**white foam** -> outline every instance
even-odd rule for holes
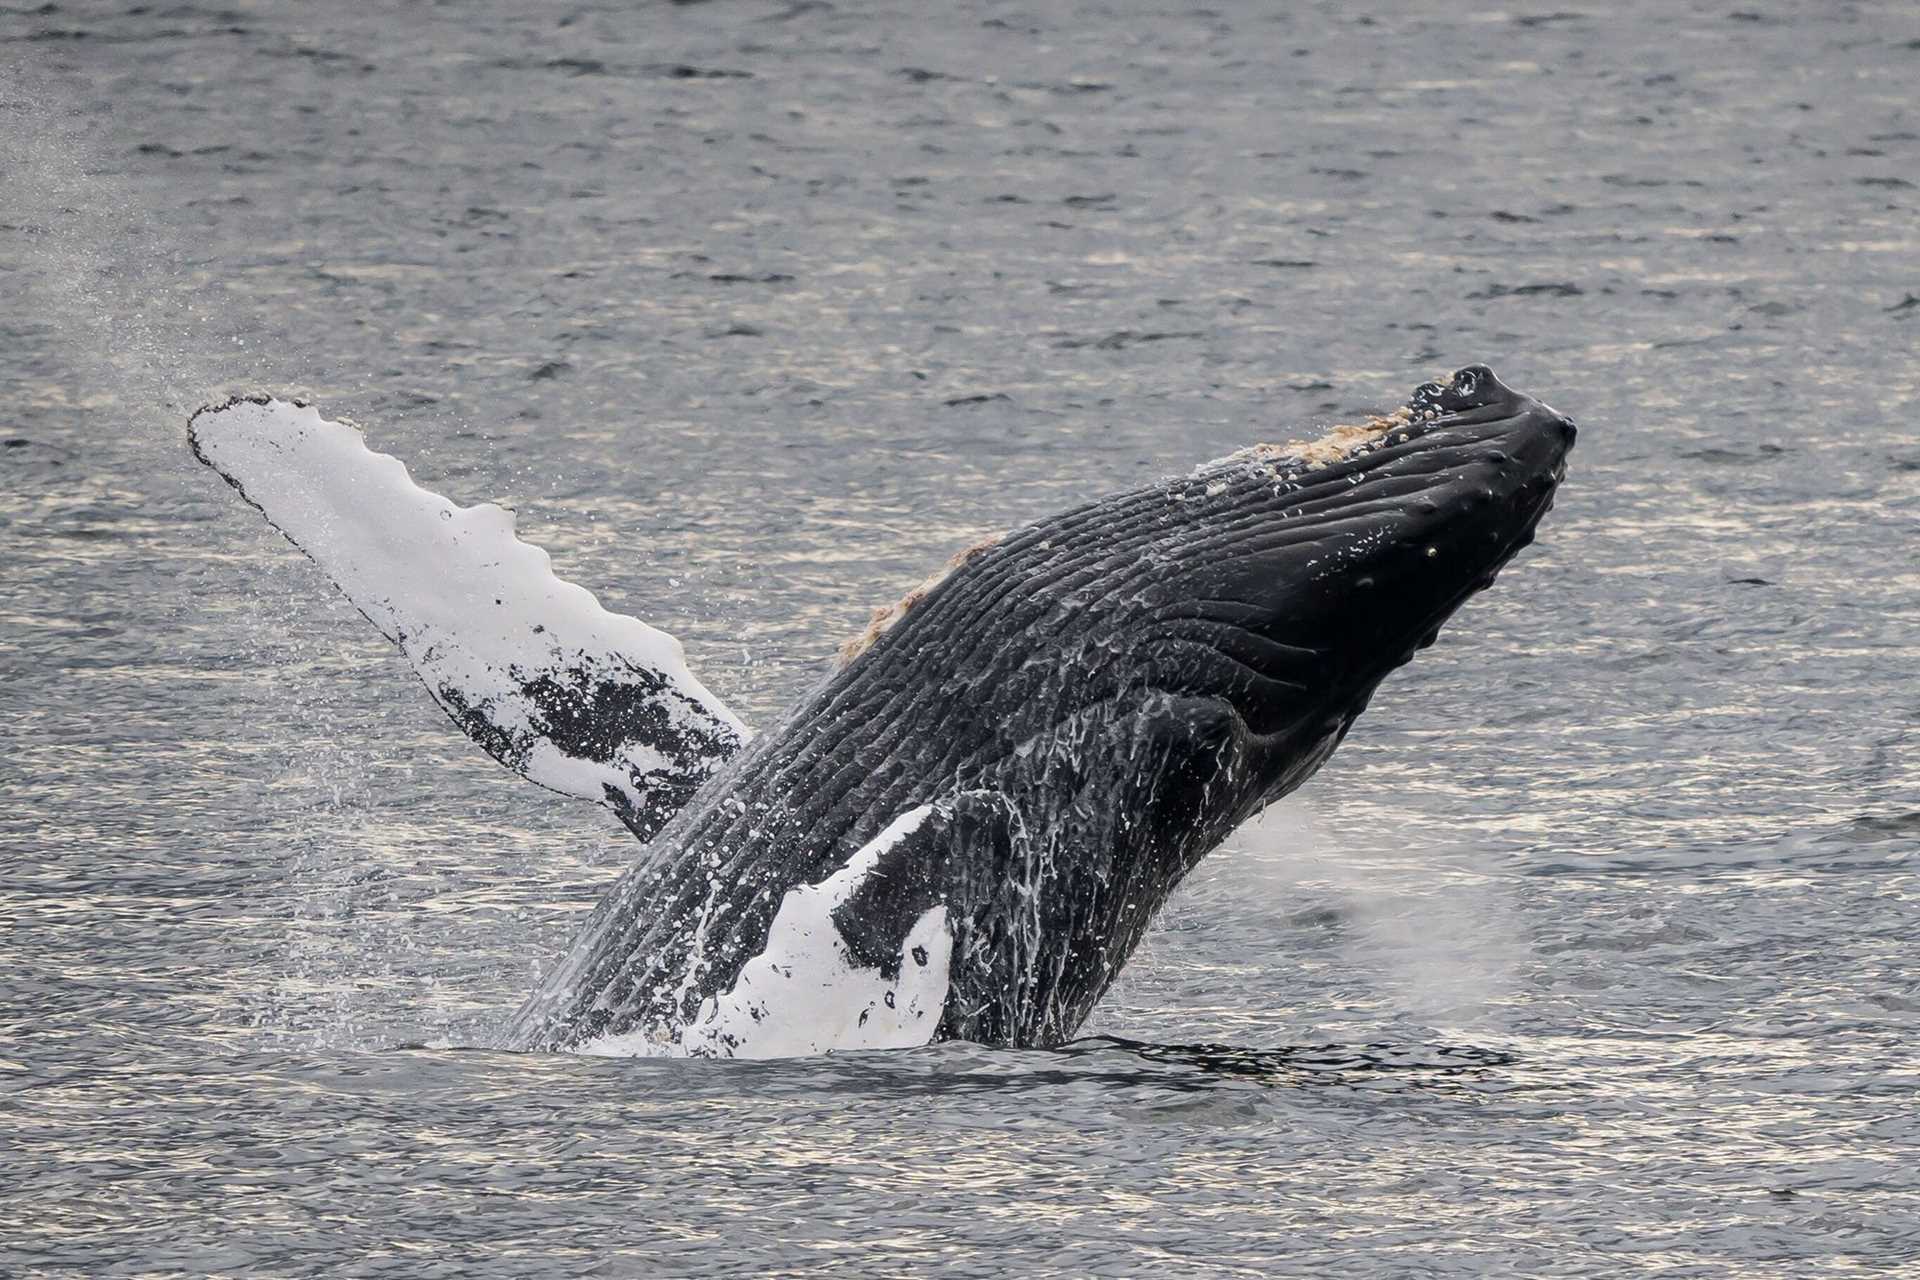
[[[705,1056],[759,1058],[805,1056],[836,1050],[908,1048],[929,1043],[938,1027],[949,988],[952,936],[945,906],[936,906],[919,915],[900,946],[897,977],[857,964],[833,921],[833,912],[856,892],[889,850],[923,823],[935,808],[925,804],[899,817],[825,881],[788,890],[772,923],[764,950],[743,967],[731,991],[708,999],[674,1045],[640,1032],[607,1037],[581,1045],[579,1052],[600,1056]]]
[[[442,706],[473,733],[462,712],[476,713],[514,744],[503,762],[552,790],[606,804],[610,787],[638,808],[647,779],[682,774],[687,766],[644,740],[623,741],[609,761],[572,756],[548,738],[526,684],[545,674],[583,690],[651,673],[665,679],[666,691],[655,699],[674,726],[740,742],[748,732],[736,716],[692,675],[677,639],[636,619],[605,611],[591,592],[554,575],[548,553],[516,538],[513,512],[489,502],[466,508],[415,484],[399,459],[368,449],[358,428],[322,418],[316,408],[278,400],[238,400],[196,414],[189,431],[197,452],[323,569],[346,596],[405,654]]]

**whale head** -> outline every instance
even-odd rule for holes
[[[1192,616],[1175,631],[1205,642],[1145,647],[1166,685],[1226,700],[1254,742],[1252,771],[1261,776],[1246,800],[1257,807],[1298,786],[1330,753],[1385,676],[1435,639],[1442,624],[1530,541],[1562,478],[1576,432],[1573,422],[1543,403],[1506,386],[1483,364],[1418,387],[1399,411],[1303,445],[1254,447],[1198,469],[1184,493],[1205,507],[1166,549],[1170,571],[1158,592],[1165,617]]]

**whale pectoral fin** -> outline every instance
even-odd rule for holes
[[[353,425],[325,420],[310,406],[258,396],[198,410],[188,425],[191,449],[312,560],[379,630],[398,645],[449,718],[502,764],[545,787],[609,806],[641,839],[649,839],[747,737],[746,727],[689,670],[679,641],[641,621],[604,610],[590,591],[556,577],[546,552],[515,537],[513,513],[492,503],[465,508],[415,484],[399,459],[369,450]]]

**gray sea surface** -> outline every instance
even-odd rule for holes
[[[3,1275],[1785,1276],[1920,1273],[1920,14],[1912,3],[1312,4],[999,3],[123,4],[6,0],[0,26],[0,1269]],[[977,535],[1242,447],[1392,405],[1426,376],[1480,359],[1583,424],[1568,480],[1538,542],[1382,692],[1324,772],[1201,864],[1077,1044],[1053,1053],[951,1046],[778,1062],[617,1061],[477,1051],[636,849],[608,815],[521,783],[476,752],[326,580],[186,451],[187,413],[241,388],[307,394],[459,501],[504,500],[565,575],[685,640],[697,671],[755,723],[772,724],[867,617]]]

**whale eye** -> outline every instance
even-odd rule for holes
[[[1463,369],[1455,374],[1454,381],[1456,393],[1463,396],[1472,396],[1477,391],[1479,380],[1477,373],[1470,369]]]

